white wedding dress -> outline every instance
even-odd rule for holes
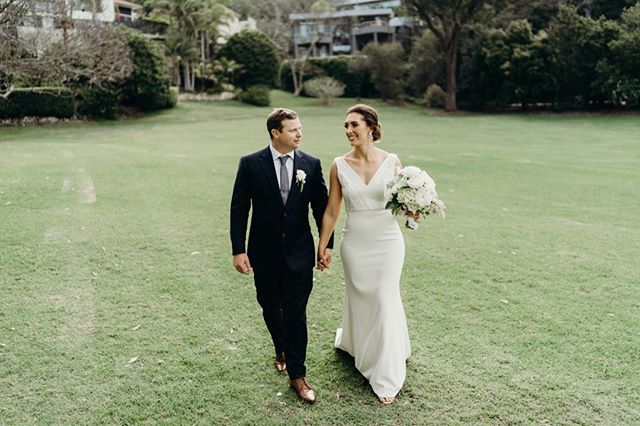
[[[367,185],[342,157],[336,157],[337,174],[340,182],[347,215],[340,245],[340,253],[344,269],[345,282],[344,309],[342,325],[336,332],[335,346],[351,354],[355,360],[355,366],[369,382],[375,393],[380,397],[393,397],[401,390],[406,376],[406,362],[411,352],[408,330],[400,293],[400,282],[405,252],[404,240],[397,221],[390,210],[385,209],[384,192],[385,184],[394,174],[397,155],[389,154]]]

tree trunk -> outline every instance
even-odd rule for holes
[[[190,84],[192,91],[195,91],[195,75],[196,77],[195,68],[195,63],[193,68],[192,66],[191,79],[191,84]]]
[[[172,67],[172,85],[175,86],[180,87],[181,85],[181,79],[179,61],[176,57],[171,59]]]
[[[192,86],[191,85],[191,72],[190,61],[184,61],[183,64],[183,76],[184,88],[185,92],[192,92],[193,90]]]
[[[304,60],[300,65],[300,69],[298,70],[295,63],[295,60],[291,60],[290,67],[293,81],[294,89],[293,95],[298,97],[301,92],[303,87],[304,68],[305,70],[306,60]]]
[[[456,71],[457,67],[457,58],[458,38],[457,34],[452,36],[450,43],[447,47],[446,54],[447,92],[446,90],[445,111],[457,111],[456,95],[457,89]]]

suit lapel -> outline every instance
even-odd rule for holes
[[[269,146],[260,154],[261,159],[260,163],[263,169],[266,178],[275,195],[280,201],[282,204],[282,199],[279,188],[276,174],[275,169],[273,158]]]
[[[298,151],[294,151],[294,159],[292,175],[289,195],[287,199],[287,206],[294,202],[296,198],[300,195],[300,184],[297,183],[296,178],[296,174],[297,170],[303,170],[307,175],[307,163],[305,158],[303,154]]]

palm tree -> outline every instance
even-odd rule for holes
[[[166,44],[166,51],[172,62],[173,76],[173,83],[179,85],[181,79],[185,91],[194,91],[195,71],[198,67],[203,70],[212,41],[217,31],[216,27],[222,23],[232,13],[229,9],[213,0],[158,0],[151,3],[150,17],[166,22],[169,26]],[[182,80],[180,75],[182,69]]]

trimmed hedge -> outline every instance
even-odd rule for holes
[[[75,113],[75,104],[74,95],[72,91],[66,88],[48,87],[39,87],[37,88],[22,88],[16,89],[10,94],[6,100],[0,98],[0,118],[20,118],[29,116],[40,117],[46,117],[69,118],[73,117]]]
[[[89,88],[85,87],[80,89],[78,93],[77,104],[77,110],[79,115],[90,118],[97,119],[115,119],[119,110],[119,105],[121,101],[122,97],[121,91],[117,88],[112,87],[108,88],[94,87],[96,88]]]
[[[253,105],[260,106],[270,106],[270,87],[263,85],[257,85],[248,88],[240,93],[239,97],[241,102]]]
[[[355,58],[347,55],[334,56],[319,58],[312,58],[308,59],[307,69],[305,72],[304,81],[310,80],[316,77],[323,76],[328,76],[340,81],[345,84],[344,97],[375,97],[377,93],[371,81],[370,74],[367,70],[357,70],[352,68],[351,65]],[[290,66],[290,61],[285,61],[280,68],[280,87],[287,91],[294,92],[293,84]],[[299,62],[302,60],[295,60]]]

